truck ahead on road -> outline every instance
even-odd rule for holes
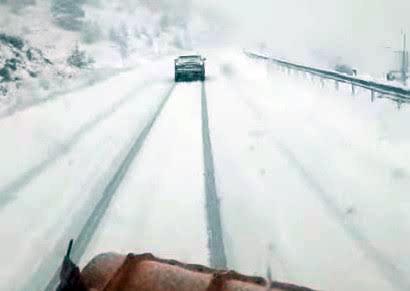
[[[175,82],[188,81],[205,81],[205,61],[206,59],[199,55],[188,55],[186,56],[181,56],[175,59]]]

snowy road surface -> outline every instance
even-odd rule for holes
[[[378,100],[373,105],[364,91],[350,97],[348,87],[335,91],[332,84],[321,89],[319,85],[295,76],[289,76],[262,62],[256,62],[233,50],[208,51],[207,80],[203,85],[199,82],[172,84],[172,58],[165,58],[144,65],[97,85],[27,109],[0,121],[0,241],[0,290],[44,290],[56,272],[70,238],[79,238],[76,258],[82,265],[99,252],[151,252],[159,256],[194,263],[223,266],[250,274],[265,275],[269,266],[274,280],[287,281],[323,290],[372,290],[377,291],[410,290],[410,197],[410,132],[406,128],[410,121],[410,108],[404,107],[400,112],[387,100]]]

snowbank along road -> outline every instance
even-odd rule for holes
[[[83,265],[100,252],[151,252],[158,256],[264,276],[269,268],[274,280],[286,281],[322,290],[410,290],[410,200],[405,192],[410,186],[410,134],[400,129],[410,120],[408,107],[397,112],[395,105],[384,99],[373,104],[360,92],[352,99],[347,88],[337,92],[301,78],[287,76],[264,63],[249,59],[233,49],[208,52],[208,79],[204,82],[172,83],[173,60],[164,58],[91,87],[24,110],[1,120],[0,171],[0,258],[0,290],[52,290],[57,282],[57,272],[70,238],[76,239],[73,259]]]

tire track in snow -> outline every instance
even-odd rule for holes
[[[375,264],[378,269],[391,284],[395,289],[405,291],[410,289],[410,283],[405,275],[391,262],[389,258],[375,247],[367,238],[358,227],[353,224],[346,221],[346,215],[336,204],[328,193],[324,190],[320,184],[309,172],[289,149],[289,148],[279,141],[275,141],[276,145],[280,152],[288,161],[303,179],[308,186],[313,191],[323,204],[331,215],[339,224],[345,232],[356,244],[371,261]]]
[[[143,130],[138,133],[135,140],[127,154],[106,185],[100,199],[97,203],[75,240],[72,253],[72,261],[79,262],[99,225],[100,222],[109,206],[112,199],[132,163],[138,155],[146,139],[157,120],[175,88],[175,83],[166,92],[163,99]],[[55,270],[55,266],[61,263],[64,254],[59,257],[57,248],[60,249],[61,243],[65,245],[69,240],[59,243],[52,253],[43,261],[25,285],[22,290],[43,290],[44,284],[48,284],[44,290],[48,291],[55,290],[59,280],[60,267],[55,271],[51,279],[43,277]]]
[[[140,84],[134,88],[122,98],[111,106],[109,109],[99,114],[92,120],[86,123],[65,141],[59,148],[49,155],[49,157],[26,171],[21,175],[1,188],[0,189],[0,211],[17,198],[16,193],[27,185],[61,157],[70,152],[77,143],[91,130],[95,128],[98,124],[107,119],[114,113],[134,98],[136,97],[136,92],[144,89],[152,84],[152,82],[144,82],[144,84]]]
[[[206,205],[208,240],[208,245],[210,252],[210,263],[211,267],[219,269],[226,269],[227,266],[221,221],[220,208],[220,204],[216,189],[214,163],[211,140],[210,139],[209,120],[205,83],[202,82],[201,92],[202,120],[202,128],[203,146],[205,185]]]
[[[309,173],[309,172],[297,158],[293,152],[282,142],[275,138],[271,138],[280,152],[293,167],[309,187],[316,195],[326,208],[328,212],[341,227],[346,234],[354,241],[356,245],[375,266],[388,282],[398,291],[405,291],[410,290],[410,281],[384,253],[377,249],[367,237],[363,233],[359,227],[345,220],[345,213],[336,204],[331,197],[323,188],[314,176]],[[266,119],[260,108],[242,94],[238,94],[249,107],[256,117],[263,120],[264,124],[268,124]]]

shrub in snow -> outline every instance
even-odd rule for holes
[[[130,38],[128,29],[127,25],[124,23],[119,26],[121,27],[115,28],[113,27],[110,32],[110,40],[115,44],[118,49],[122,59],[125,60],[129,55],[129,46]]]
[[[71,66],[76,67],[82,69],[90,67],[94,62],[94,60],[92,57],[88,56],[84,50],[80,50],[79,46],[77,44],[69,57],[68,56],[67,63]]]
[[[81,31],[81,37],[83,42],[89,44],[91,44],[101,40],[102,36],[102,31],[99,25],[95,22],[87,21],[89,22],[84,23],[84,24]]]
[[[8,91],[7,87],[3,85],[0,85],[0,96],[6,96]]]
[[[84,0],[52,0],[51,6],[51,10],[54,20],[58,25],[64,29],[69,30],[76,31],[80,30],[83,24],[83,20],[85,13],[81,6],[84,2]]]
[[[31,47],[27,44],[19,37],[0,33],[0,83],[11,82],[18,81],[27,77],[35,78],[41,70],[45,69],[47,65],[52,65],[51,61],[44,56],[41,50]]]
[[[20,60],[16,58],[11,58],[4,61],[4,64],[2,68],[0,68],[0,82],[7,82],[16,81],[20,80],[20,77],[16,76],[13,72],[17,71],[18,67],[21,67],[21,60]]]
[[[11,6],[12,10],[14,13],[18,13],[24,8],[30,5],[34,5],[36,4],[36,0],[12,0],[14,1],[10,1]]]
[[[102,5],[101,0],[88,0],[85,2],[89,5],[96,7],[101,7]]]
[[[10,45],[19,50],[21,50],[24,46],[24,42],[20,37],[9,35],[2,33],[0,33],[0,42],[1,42],[7,45]]]
[[[25,51],[26,56],[29,61],[37,61],[44,62],[48,64],[52,64],[52,62],[47,58],[43,55],[42,51],[36,48],[28,48],[26,52]]]
[[[50,81],[47,79],[42,78],[42,79],[39,80],[38,84],[40,87],[41,88],[44,90],[49,90],[50,88]]]
[[[0,68],[0,82],[10,82],[12,79],[10,70],[6,65],[2,68]]]
[[[16,104],[22,105],[37,97],[35,87],[41,78],[47,80],[55,74],[56,67],[52,66],[52,62],[44,56],[41,50],[30,46],[30,44],[26,42],[21,38],[16,36],[0,33],[0,115],[17,106]],[[47,88],[46,84],[39,84],[44,85],[42,88]]]

